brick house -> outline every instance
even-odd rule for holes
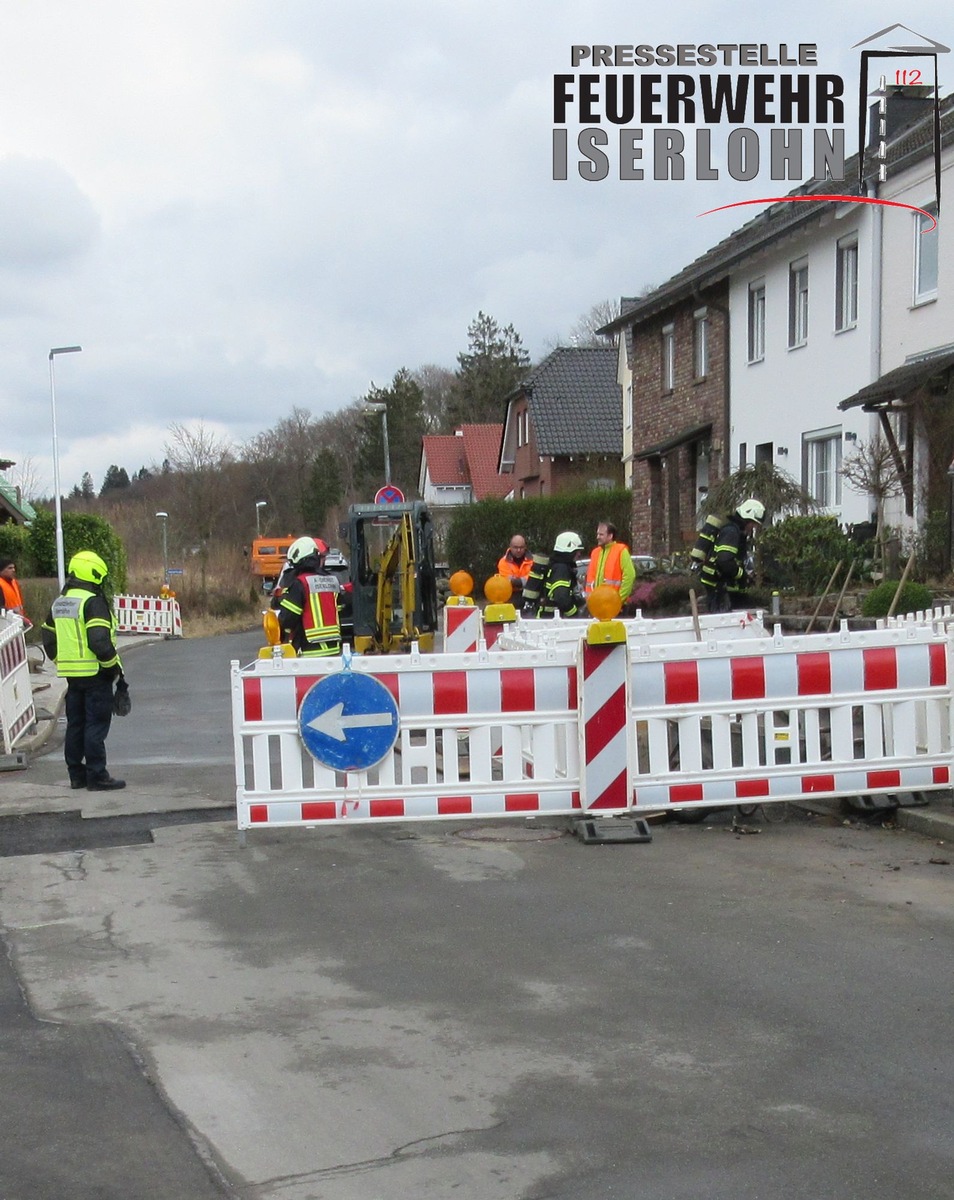
[[[724,278],[702,289],[689,276],[691,267],[667,285],[640,299],[623,298],[620,316],[604,331],[619,333],[617,398],[622,393],[625,482],[633,491],[632,544],[635,551],[657,555],[681,551],[694,540],[699,506],[710,484],[726,474],[726,444],[728,413],[728,284]]]
[[[617,379],[617,350],[611,347],[560,347],[548,355],[521,383],[508,398],[498,467],[500,475],[510,480],[509,497],[523,499],[597,487],[614,487],[622,485],[622,437],[620,395]]]

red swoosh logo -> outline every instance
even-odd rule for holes
[[[860,196],[819,194],[791,196],[772,197],[739,201],[708,210],[698,215],[703,216],[733,208],[749,205],[763,205],[781,203],[810,202],[820,201],[849,203],[853,204],[864,203],[906,209],[926,216],[933,224],[920,232],[928,233],[937,227],[937,221],[934,215],[914,205],[891,200]]]

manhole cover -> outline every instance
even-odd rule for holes
[[[519,842],[552,840],[564,836],[565,831],[561,829],[547,828],[505,827],[479,827],[458,831],[457,836],[469,840],[488,842]]]

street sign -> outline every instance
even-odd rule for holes
[[[388,484],[377,490],[374,499],[374,504],[384,504],[403,503],[405,500],[405,496],[401,489],[392,484]]]
[[[365,770],[379,763],[393,747],[397,738],[399,722],[397,706],[389,690],[372,676],[353,674],[349,669],[320,679],[307,692],[300,706],[298,720],[300,736],[307,750],[320,763],[337,771]]]
[[[169,575],[183,575],[183,568],[175,568],[169,567],[166,573]]]

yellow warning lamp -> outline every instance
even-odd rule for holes
[[[512,584],[508,578],[500,574],[496,574],[487,579],[484,585],[484,594],[488,602],[484,615],[485,622],[494,623],[501,623],[512,622],[516,620],[516,613],[514,605],[510,602],[513,592]]]
[[[473,577],[467,572],[462,569],[450,576],[449,585],[453,594],[446,603],[451,606],[472,606],[475,602],[471,594],[474,587]]]
[[[587,605],[595,620],[587,628],[587,644],[594,645],[617,643],[626,641],[626,629],[622,622],[615,619],[623,606],[618,589],[606,585],[600,585],[594,589],[588,598]]]
[[[267,610],[263,615],[263,624],[267,645],[259,649],[258,658],[271,658],[275,656],[276,652],[280,651],[281,657],[296,657],[294,647],[289,644],[281,644],[282,633],[277,613],[273,610]]]

